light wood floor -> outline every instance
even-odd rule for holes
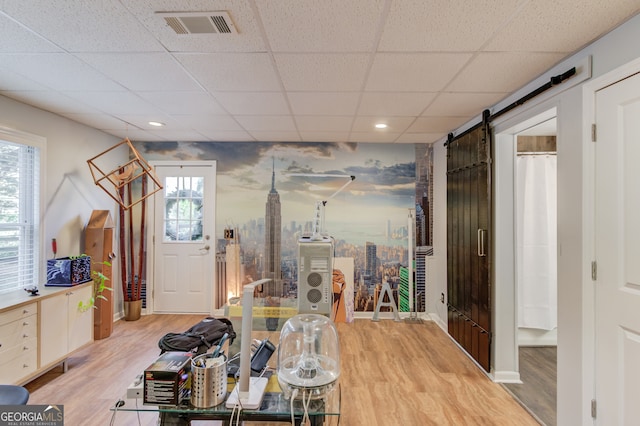
[[[501,386],[490,381],[436,324],[429,322],[419,324],[383,320],[379,322],[357,320],[350,324],[337,324],[341,347],[341,368],[342,406],[339,424],[343,426],[450,425],[503,425],[539,425]],[[92,425],[108,425],[112,420],[110,409],[136,375],[145,369],[160,354],[156,343],[166,332],[182,332],[200,320],[203,316],[185,315],[151,315],[134,322],[118,321],[111,337],[93,343],[70,358],[68,372],[63,374],[59,367],[27,385],[31,393],[29,404],[64,404],[65,424],[71,426]],[[113,425],[155,425],[158,416],[145,413],[139,418],[133,413],[118,412]],[[275,355],[269,364],[275,366]]]

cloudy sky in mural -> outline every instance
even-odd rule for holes
[[[415,151],[413,144],[296,143],[164,143],[152,142],[138,148],[147,160],[217,160],[217,215],[218,231],[223,226],[242,225],[248,221],[264,218],[266,200],[272,184],[272,167],[275,166],[275,187],[281,198],[283,230],[293,221],[300,225],[313,219],[316,200],[326,200],[351,179],[347,177],[335,178],[323,178],[316,175],[329,174],[355,176],[355,180],[336,196],[328,201],[325,209],[326,227],[330,234],[341,239],[358,239],[357,234],[372,236],[384,233],[388,222],[393,229],[407,224],[408,209],[414,207],[415,187]],[[302,174],[310,176],[291,176],[295,174]]]

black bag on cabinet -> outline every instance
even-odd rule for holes
[[[207,317],[187,330],[181,333],[168,333],[159,340],[158,345],[162,353],[171,351],[188,352],[192,352],[196,355],[206,353],[209,349],[218,344],[225,333],[228,333],[228,339],[230,346],[236,336],[231,321],[225,318],[219,318]]]

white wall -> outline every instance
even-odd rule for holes
[[[591,238],[592,201],[589,194],[593,167],[590,156],[590,130],[593,117],[593,92],[598,84],[587,81],[566,89],[558,87],[555,95],[541,95],[500,118],[500,122],[526,120],[533,115],[532,110],[557,107],[558,117],[558,326],[558,424],[567,426],[592,424],[590,402],[593,397],[594,381],[593,336],[594,304],[590,271],[593,249]],[[640,57],[640,44],[633,42],[640,39],[640,16],[636,16],[614,31],[556,66],[491,109],[494,113],[548,81],[550,77],[562,73],[578,63],[582,63],[590,57],[592,62],[591,80],[602,81],[607,80],[606,74]],[[442,231],[446,232],[446,204],[446,175],[440,166],[434,170],[434,252],[446,254],[446,237],[437,237]],[[446,292],[446,266],[430,296],[439,298],[440,291]],[[442,161],[444,140],[435,144],[436,161]],[[456,135],[482,119],[479,117],[454,131]],[[441,316],[440,312],[432,312],[432,317]],[[442,320],[446,325],[446,316]]]
[[[435,263],[434,284],[427,288],[426,300],[428,301],[427,309],[432,319],[437,322],[446,332],[448,319],[447,316],[447,213],[446,206],[447,202],[446,179],[447,160],[446,157],[446,149],[443,142],[434,142],[434,167],[433,174],[434,178],[433,201],[433,254]],[[441,294],[445,295],[444,302],[441,301]]]
[[[117,222],[117,203],[93,183],[91,172],[86,161],[119,142],[120,139],[57,115],[21,103],[0,95],[0,126],[21,132],[36,135],[46,139],[45,177],[44,182],[44,205],[40,206],[43,230],[42,258],[40,276],[43,285],[46,280],[46,259],[52,258],[51,239],[56,238],[59,257],[82,254],[84,247],[84,236],[83,231],[94,209],[111,210],[112,218]],[[116,312],[121,311],[121,290],[116,258],[114,264],[114,278],[111,284],[114,290]],[[114,241],[117,255],[117,242]]]

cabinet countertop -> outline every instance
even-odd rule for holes
[[[0,313],[47,298],[72,290],[75,288],[81,288],[92,285],[92,280],[87,282],[73,286],[61,287],[40,285],[38,286],[39,294],[35,296],[32,296],[27,292],[21,289],[0,294]]]

